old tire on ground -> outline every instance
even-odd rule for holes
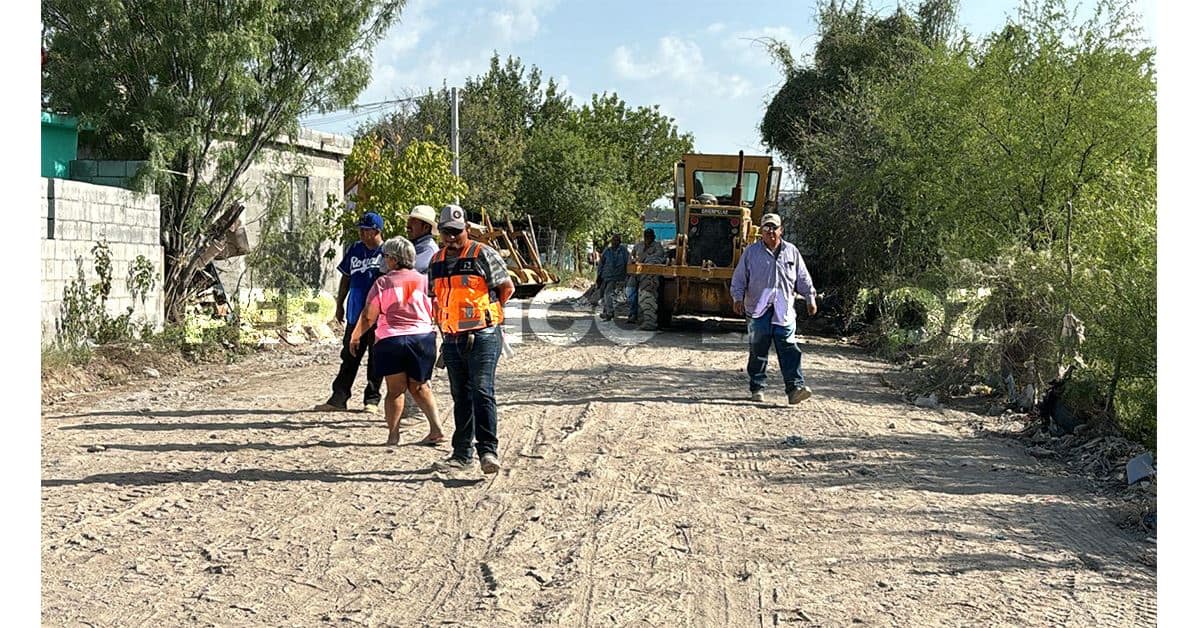
[[[671,313],[660,308],[660,286],[661,282],[659,276],[641,276],[638,282],[638,306],[640,321],[639,329],[653,331],[664,325],[663,320],[665,315],[667,322]]]

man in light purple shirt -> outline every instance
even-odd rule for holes
[[[801,365],[801,352],[794,335],[796,320],[794,301],[797,296],[804,297],[810,317],[817,313],[816,296],[811,277],[797,248],[792,244],[783,240],[781,219],[778,214],[768,213],[763,216],[761,224],[761,239],[744,250],[734,271],[730,291],[735,312],[746,316],[750,350],[747,371],[750,378],[751,400],[763,402],[770,345],[774,344],[789,403],[796,404],[812,396],[811,390],[805,385]]]

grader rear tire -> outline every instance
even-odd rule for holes
[[[664,314],[669,321],[669,312],[660,312],[660,276],[644,276],[639,279],[638,288],[638,305],[640,321],[639,329],[651,331],[658,329]]]

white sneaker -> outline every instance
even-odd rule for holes
[[[761,402],[765,401],[765,395],[762,390],[752,391],[750,398],[752,402]]]
[[[498,457],[494,454],[486,453],[481,456],[480,462],[481,464],[481,469],[484,474],[493,474],[497,473],[500,467]]]

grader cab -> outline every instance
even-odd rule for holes
[[[733,271],[744,249],[759,238],[758,226],[764,213],[776,212],[782,169],[774,165],[770,156],[746,156],[741,152],[736,155],[687,154],[675,165],[673,202],[677,234],[674,241],[662,243],[669,254],[666,264],[644,264],[634,261],[628,267],[629,274],[638,277],[638,305],[641,328],[650,330],[669,325],[673,317],[684,315],[735,317],[729,292]]]

